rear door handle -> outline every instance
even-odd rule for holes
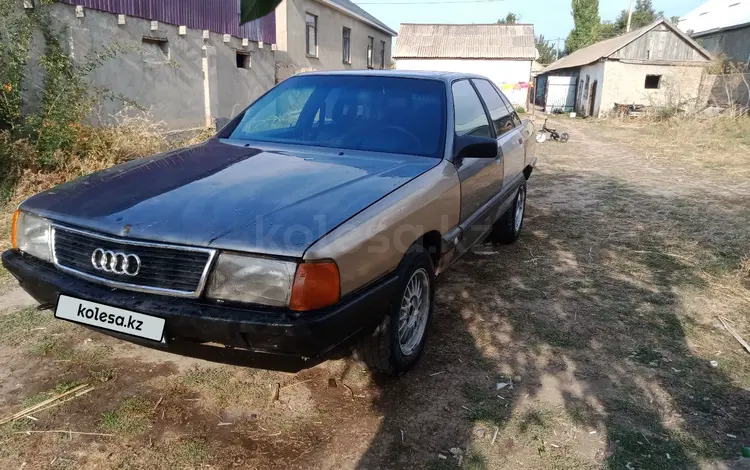
[[[519,138],[518,141],[519,144],[522,145],[523,145],[523,139]]]

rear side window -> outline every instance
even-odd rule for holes
[[[493,86],[487,80],[472,80],[476,86],[490,113],[496,133],[498,137],[514,129],[515,125],[512,115],[512,110],[509,110],[501,96]]]
[[[521,124],[521,120],[517,113],[516,114],[515,108],[505,95],[500,92],[500,95],[503,101],[506,105],[507,106],[516,125],[516,126],[520,126]]]
[[[489,122],[481,102],[474,89],[468,80],[462,80],[452,84],[454,107],[455,132],[457,136],[469,135],[478,136],[492,137]]]

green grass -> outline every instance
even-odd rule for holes
[[[176,464],[182,466],[186,465],[197,466],[206,461],[209,455],[209,445],[204,439],[189,439],[187,440],[181,441],[171,447],[171,455]]]
[[[39,356],[48,356],[53,354],[57,350],[61,347],[61,343],[58,337],[52,337],[46,336],[31,346],[31,350],[32,354]]]
[[[502,400],[496,396],[500,393],[490,388],[474,384],[468,384],[464,386],[463,393],[468,402],[467,417],[474,421],[481,421],[496,426],[502,426],[507,420],[510,415],[509,407],[506,407],[508,400]]]
[[[40,311],[35,306],[10,313],[0,314],[0,343],[12,346],[18,345],[26,340],[29,336],[30,332],[36,328],[40,328],[45,327],[53,321],[53,317],[51,313],[47,311]]]
[[[148,429],[150,422],[148,418],[148,413],[151,405],[148,401],[140,397],[134,397],[124,400],[116,410],[112,411],[108,411],[102,414],[101,423],[102,428],[108,431],[128,436],[132,436],[140,434]]]

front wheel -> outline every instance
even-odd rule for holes
[[[560,142],[564,143],[568,141],[569,137],[568,133],[563,132],[560,136]]]
[[[547,136],[545,131],[541,130],[536,134],[536,142],[541,143],[545,142],[547,140]]]
[[[421,244],[413,244],[406,253],[399,268],[399,285],[388,308],[388,312],[383,321],[372,334],[361,341],[356,350],[357,357],[366,363],[373,372],[391,375],[399,375],[411,369],[419,360],[425,345],[433,308],[435,276],[432,260],[427,251]]]
[[[494,224],[489,238],[493,243],[510,244],[516,241],[520,235],[523,223],[525,211],[526,195],[526,184],[525,180],[519,188],[513,203],[501,218]]]

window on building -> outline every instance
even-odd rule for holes
[[[369,68],[373,68],[373,60],[374,38],[372,37],[368,37],[367,58],[367,67]]]
[[[251,67],[251,58],[250,54],[238,51],[236,51],[236,64],[237,68],[250,69]]]
[[[461,80],[452,85],[454,100],[454,112],[455,132],[457,136],[469,135],[478,136],[491,137],[490,124],[482,104],[473,87],[468,80]]]
[[[167,38],[146,37],[142,37],[142,52],[145,60],[158,61],[162,61],[169,60],[170,58],[169,44]]]
[[[646,75],[645,80],[645,89],[657,89],[660,87],[660,83],[662,75]]]
[[[350,48],[351,38],[351,29],[343,26],[342,41],[342,51],[343,57],[342,59],[344,63],[350,64],[351,62]]]
[[[318,17],[309,13],[306,13],[306,51],[308,56],[312,56],[317,57],[317,27]]]
[[[504,102],[496,89],[487,80],[472,80],[480,94],[489,112],[494,125],[496,135],[500,136],[514,129],[515,125],[513,117],[514,111]]]
[[[386,42],[381,40],[380,45],[380,68],[383,69],[385,68],[385,52]]]

